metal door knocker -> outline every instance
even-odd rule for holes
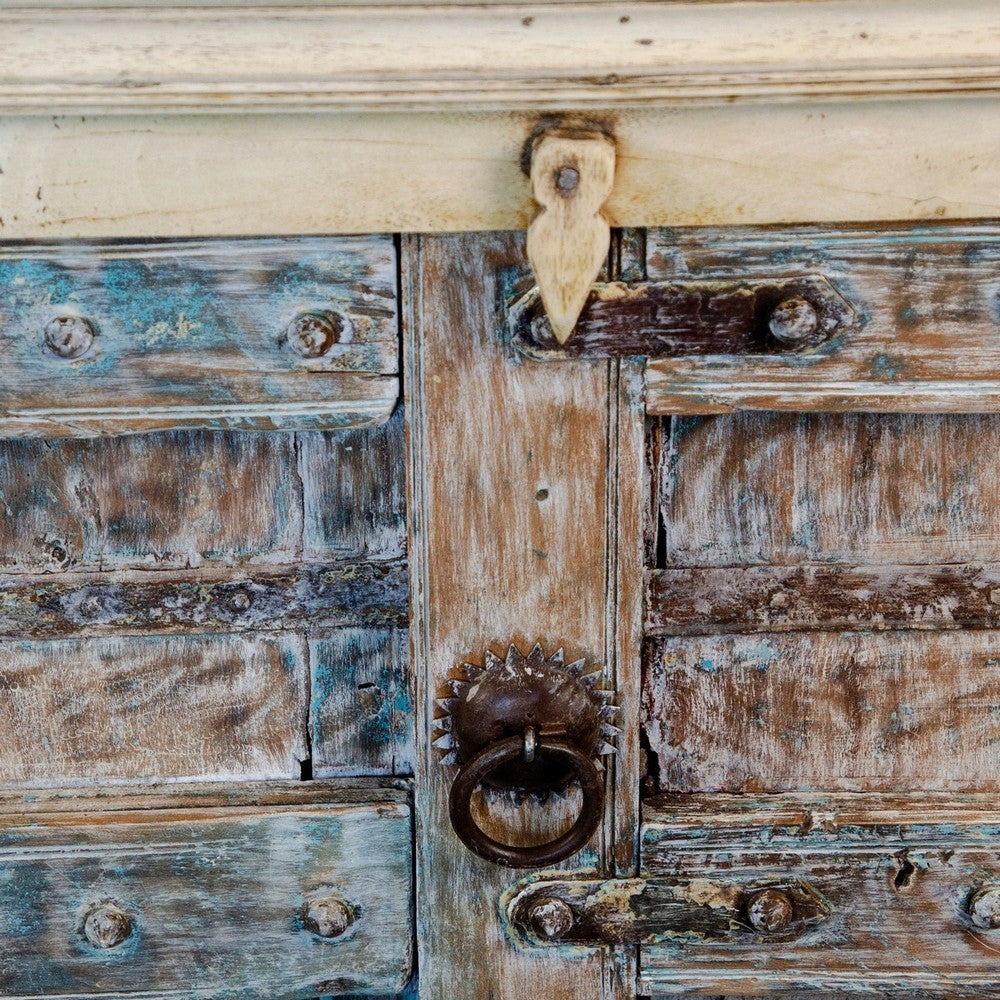
[[[437,702],[446,713],[435,724],[445,732],[433,744],[447,753],[442,762],[460,766],[449,795],[450,819],[459,838],[478,856],[509,867],[537,867],[558,862],[579,850],[591,838],[603,815],[604,781],[598,757],[616,752],[609,742],[620,730],[610,723],[619,709],[609,703],[613,695],[600,687],[601,668],[584,673],[584,659],[565,665],[562,648],[547,659],[540,644],[536,644],[526,656],[512,643],[504,660],[486,649],[484,666],[462,663],[463,676],[448,682],[453,696]],[[478,786],[544,797],[564,791],[574,781],[579,783],[583,796],[581,812],[569,830],[545,844],[514,846],[494,839],[479,826],[472,814],[472,797]]]

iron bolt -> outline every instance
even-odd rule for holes
[[[328,939],[337,938],[344,934],[355,920],[355,911],[342,897],[331,894],[315,898],[308,903],[303,917],[303,922],[306,929],[317,936]]]
[[[556,178],[556,186],[559,191],[566,193],[572,192],[577,188],[580,178],[579,172],[575,167],[565,166],[558,171]]]
[[[780,302],[773,310],[769,320],[769,328],[773,337],[781,343],[793,346],[800,346],[808,343],[818,330],[819,318],[814,306],[804,298],[796,296]]]
[[[1000,929],[1000,885],[991,885],[982,888],[974,894],[969,903],[969,912],[973,923],[978,927],[985,929]]]
[[[104,598],[98,593],[91,593],[86,595],[80,600],[79,609],[82,614],[87,617],[97,617],[104,609]]]
[[[549,941],[557,941],[572,929],[575,923],[575,916],[571,907],[563,900],[551,897],[541,897],[532,902],[526,913],[526,923],[539,938]]]
[[[67,360],[77,359],[87,353],[93,345],[95,337],[94,327],[88,319],[79,316],[65,315],[52,318],[44,328],[44,344],[54,355]]]
[[[286,329],[286,337],[289,344],[300,356],[311,359],[318,358],[326,354],[341,339],[347,322],[340,314],[330,311],[302,312],[294,318]]]
[[[753,894],[746,903],[746,911],[749,922],[756,930],[769,933],[782,930],[790,924],[794,914],[794,908],[791,900],[786,892],[776,889],[765,889]]]
[[[121,944],[131,935],[133,927],[131,917],[115,902],[106,902],[95,905],[87,914],[84,921],[83,930],[84,937],[94,948],[105,949],[113,948]]]
[[[235,591],[231,596],[229,600],[229,605],[231,610],[237,613],[242,613],[247,611],[252,605],[252,596],[245,590],[240,589]]]

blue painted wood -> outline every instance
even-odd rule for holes
[[[93,436],[171,427],[318,429],[373,424],[389,417],[398,396],[398,346],[395,251],[391,236],[275,239],[0,246],[0,436]],[[293,349],[286,330],[299,314],[334,313],[342,328],[339,340],[321,357],[307,359]],[[86,320],[94,335],[92,346],[76,359],[61,358],[46,345],[46,327],[60,316]]]
[[[394,994],[406,987],[412,972],[411,816],[405,790],[304,784],[238,786],[208,795],[204,786],[194,794],[164,789],[117,798],[40,794],[35,802],[6,799],[0,817],[0,993],[6,997],[100,997],[225,998],[232,1000],[293,1000],[321,995]],[[95,904],[112,901],[128,915],[131,931],[121,944],[101,950],[86,940],[82,924]],[[310,931],[306,913],[311,900],[334,894],[349,904],[355,918],[342,936],[323,938]]]

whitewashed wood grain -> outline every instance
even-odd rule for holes
[[[810,563],[865,565],[982,563],[1000,560],[1000,511],[996,505],[1000,476],[993,457],[1000,448],[1000,420],[991,415],[745,414],[697,419],[675,419],[665,429],[659,464],[664,566],[800,565]]]
[[[14,112],[224,111],[419,108],[524,108],[606,107],[705,102],[995,91],[1000,85],[1000,30],[989,4],[957,0],[945,8],[931,0],[829,0],[768,3],[485,3],[480,5],[379,3],[360,9],[355,4],[245,4],[143,5],[21,4],[0,13],[0,108]]]
[[[1000,636],[996,631],[821,633],[664,638],[650,644],[644,680],[644,719],[650,747],[658,757],[660,788],[665,791],[775,792],[780,791],[997,791],[1000,771],[1000,747],[996,706],[1000,697]]]
[[[844,995],[983,997],[995,992],[995,932],[974,926],[967,913],[968,900],[979,887],[996,883],[996,852],[1000,828],[995,796],[922,793],[918,795],[661,796],[645,805],[643,854],[648,891],[661,882],[688,881],[689,891],[703,900],[716,892],[803,880],[814,886],[832,913],[818,928],[789,941],[778,934],[754,934],[745,922],[737,920],[732,940],[699,940],[696,934],[642,948],[642,990],[651,995],[805,996]]]
[[[545,366],[514,363],[511,347],[502,342],[502,290],[525,281],[522,240],[507,234],[406,240],[404,286],[414,298],[406,321],[410,420],[413,667],[417,691],[418,935],[422,948],[421,997],[476,1000],[543,996],[562,1000],[635,995],[627,965],[595,949],[579,949],[571,962],[548,963],[543,956],[518,952],[504,935],[495,903],[511,874],[471,854],[451,831],[446,798],[455,769],[443,767],[430,744],[440,687],[464,659],[480,663],[485,646],[502,650],[510,640],[561,647],[607,665],[627,713],[634,712],[638,662],[631,647],[639,630],[638,569],[642,453],[641,410],[635,379],[621,378],[606,362],[573,364],[556,380]],[[638,752],[630,736],[620,772],[609,773],[609,812],[600,837],[566,864],[635,870]],[[577,804],[572,798],[544,806],[497,803],[477,814],[499,836],[530,842],[562,830]],[[615,527],[620,512],[629,535],[619,541]],[[455,886],[478,903],[456,902]],[[440,912],[456,912],[455,920],[441,922]]]
[[[1000,307],[996,296],[1000,277],[1000,229],[990,221],[975,225],[802,227],[798,229],[705,230],[697,234],[658,230],[648,234],[649,278],[656,280],[674,276],[729,278],[822,275],[852,304],[862,318],[859,328],[839,335],[812,351],[782,356],[741,357],[726,355],[653,360],[648,368],[647,402],[650,413],[720,413],[739,409],[936,412],[995,412],[1000,406],[1000,380],[995,376],[1000,362]]]
[[[394,247],[389,237],[289,241],[277,239],[0,247],[0,356],[0,432],[5,436],[87,437],[178,427],[261,429],[335,428],[376,423],[389,417],[398,395],[398,346]],[[340,336],[319,358],[305,358],[288,343],[288,328],[302,314],[332,313]],[[93,345],[75,360],[58,357],[43,344],[49,323],[72,316],[89,324]]]
[[[0,117],[0,240],[111,237],[525,230],[535,210],[521,157],[534,132],[553,118],[533,112],[343,114],[199,116]],[[1000,217],[1000,165],[994,138],[1000,128],[1000,103],[989,97],[849,101],[693,106],[670,110],[622,109],[604,113],[596,106],[583,116],[613,133],[618,151],[616,184],[604,211],[613,226],[690,226],[859,220],[964,219]]]
[[[0,817],[0,987],[6,996],[99,997],[135,996],[136,989],[162,997],[307,998],[322,994],[390,994],[404,987],[413,966],[410,810],[405,792],[301,783],[296,786],[278,784],[235,786],[210,796],[163,790],[120,798],[105,794],[71,799],[72,812],[62,811],[67,796],[9,804]],[[80,921],[92,904],[112,899],[133,918],[133,934],[120,946],[103,954],[88,945],[80,934]],[[323,940],[303,929],[300,914],[308,898],[325,891],[338,893],[356,909],[356,921],[343,938]]]
[[[250,780],[261,778],[298,778],[301,761],[307,759],[308,671],[304,641],[294,636],[119,636],[90,639],[42,640],[2,640],[0,653],[0,784],[46,786],[76,783],[113,783],[175,779]]]

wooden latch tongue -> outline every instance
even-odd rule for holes
[[[592,286],[607,259],[610,246],[610,225],[600,211],[612,190],[615,166],[615,146],[608,136],[599,132],[574,132],[554,130],[543,133],[533,145],[530,172],[533,196],[541,208],[527,232],[527,253],[536,278],[541,299],[554,335],[559,344],[565,344],[571,336]]]

